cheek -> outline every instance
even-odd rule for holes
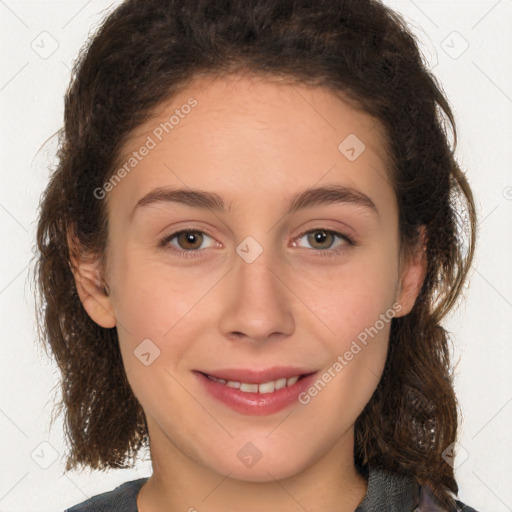
[[[194,290],[185,291],[182,286],[178,287],[171,277],[163,278],[162,274],[153,272],[150,265],[144,265],[145,271],[141,279],[135,273],[120,275],[122,284],[119,289],[122,296],[115,314],[119,317],[118,332],[121,353],[127,378],[135,395],[148,414],[157,416],[162,413],[162,404],[172,404],[173,414],[185,415],[190,405],[181,383],[181,375],[178,367],[187,361],[187,354],[194,339],[194,304],[198,299]]]
[[[164,265],[145,250],[126,244],[124,250],[120,250],[112,259],[115,263],[112,267],[111,277],[116,287],[116,316],[129,332],[138,336],[149,337],[153,336],[160,338],[170,331],[173,327],[187,312],[190,308],[190,300],[194,297],[195,281],[193,286],[183,278],[184,270]]]
[[[341,342],[341,346],[356,337],[361,331],[374,325],[379,318],[393,306],[396,294],[397,278],[397,263],[390,255],[373,253],[367,253],[359,259],[338,267],[334,266],[327,272],[310,272],[302,273],[299,280],[296,276],[294,290],[313,313],[312,317],[319,326],[323,326],[324,337],[329,332]]]
[[[162,265],[142,258],[134,250],[130,255],[120,258],[111,277],[116,285],[115,310],[120,347],[127,373],[133,372],[130,378],[141,381],[134,384],[136,388],[149,386],[152,381],[160,376],[164,367],[171,372],[175,370],[176,362],[182,360],[192,337],[194,304],[200,299],[201,286],[186,286],[182,277],[174,276],[175,270],[163,269]]]
[[[314,303],[323,305],[317,312],[322,322],[316,320],[308,327],[315,338],[321,342],[328,357],[323,368],[314,384],[302,398],[304,404],[311,404],[309,411],[318,412],[314,421],[320,430],[325,419],[325,409],[330,411],[334,433],[345,428],[355,420],[367,404],[379,382],[384,368],[388,350],[390,329],[393,318],[398,314],[401,308],[393,301],[392,284],[388,278],[379,280],[378,273],[366,272],[359,275],[354,273],[338,286],[330,286],[325,293],[319,293],[311,298]]]

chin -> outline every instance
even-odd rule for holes
[[[229,478],[242,481],[258,483],[269,482],[285,479],[293,476],[301,472],[308,466],[308,462],[304,457],[303,451],[301,454],[295,453],[293,458],[287,453],[277,453],[270,448],[258,450],[252,443],[247,443],[241,449],[234,452],[234,457],[225,458],[225,452],[223,455],[223,463],[219,465],[220,457],[217,460],[217,464],[209,465],[212,469],[221,474],[225,475],[229,474]],[[298,455],[302,455],[299,459]]]

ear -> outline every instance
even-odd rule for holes
[[[397,291],[397,296],[396,300],[402,305],[402,308],[397,316],[405,316],[412,310],[425,278],[427,270],[427,257],[426,253],[427,237],[426,226],[423,225],[419,227],[419,234],[418,241],[415,247],[411,250],[403,251],[401,258],[400,279]]]
[[[85,253],[79,249],[80,245],[72,235],[68,231],[68,243],[70,258],[70,265],[75,281],[77,292],[84,308],[92,320],[103,328],[113,328],[116,324],[116,320],[108,288],[101,275],[99,258],[90,254]]]

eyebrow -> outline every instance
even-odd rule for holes
[[[346,203],[354,204],[367,209],[378,217],[380,216],[379,211],[373,201],[365,194],[355,188],[339,185],[327,185],[325,186],[308,188],[295,194],[288,203],[288,214],[310,207],[322,205]],[[231,204],[227,207],[222,197],[215,193],[196,189],[159,187],[144,195],[136,204],[131,214],[132,218],[137,209],[156,203],[178,203],[197,208],[206,209],[221,213],[229,213]]]

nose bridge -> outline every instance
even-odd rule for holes
[[[223,312],[222,326],[225,336],[235,332],[254,339],[264,339],[274,333],[285,333],[290,334],[293,330],[293,317],[287,295],[286,287],[282,282],[282,261],[275,255],[280,253],[270,246],[272,237],[265,235],[264,240],[259,236],[259,241],[254,236],[249,236],[240,242],[236,248],[236,256],[233,270],[230,274],[229,296],[226,302],[226,306]]]
[[[236,251],[238,257],[235,263],[235,273],[239,284],[253,293],[259,292],[268,293],[273,296],[278,293],[276,279],[276,275],[281,264],[276,257],[276,251],[270,247],[268,240],[263,247],[254,237],[249,236],[237,246]]]
[[[271,245],[271,236],[266,236],[264,241],[261,243],[252,236],[248,236],[237,246],[236,251],[238,257],[235,261],[234,273],[236,282],[235,286],[237,294],[244,294],[244,300],[247,305],[254,301],[256,307],[259,301],[264,300],[264,303],[273,302],[283,302],[277,298],[284,299],[281,288],[282,284],[276,276],[280,273],[282,274],[282,263],[276,255],[276,251]],[[249,296],[245,296],[246,292]],[[261,242],[261,235],[259,239]]]

